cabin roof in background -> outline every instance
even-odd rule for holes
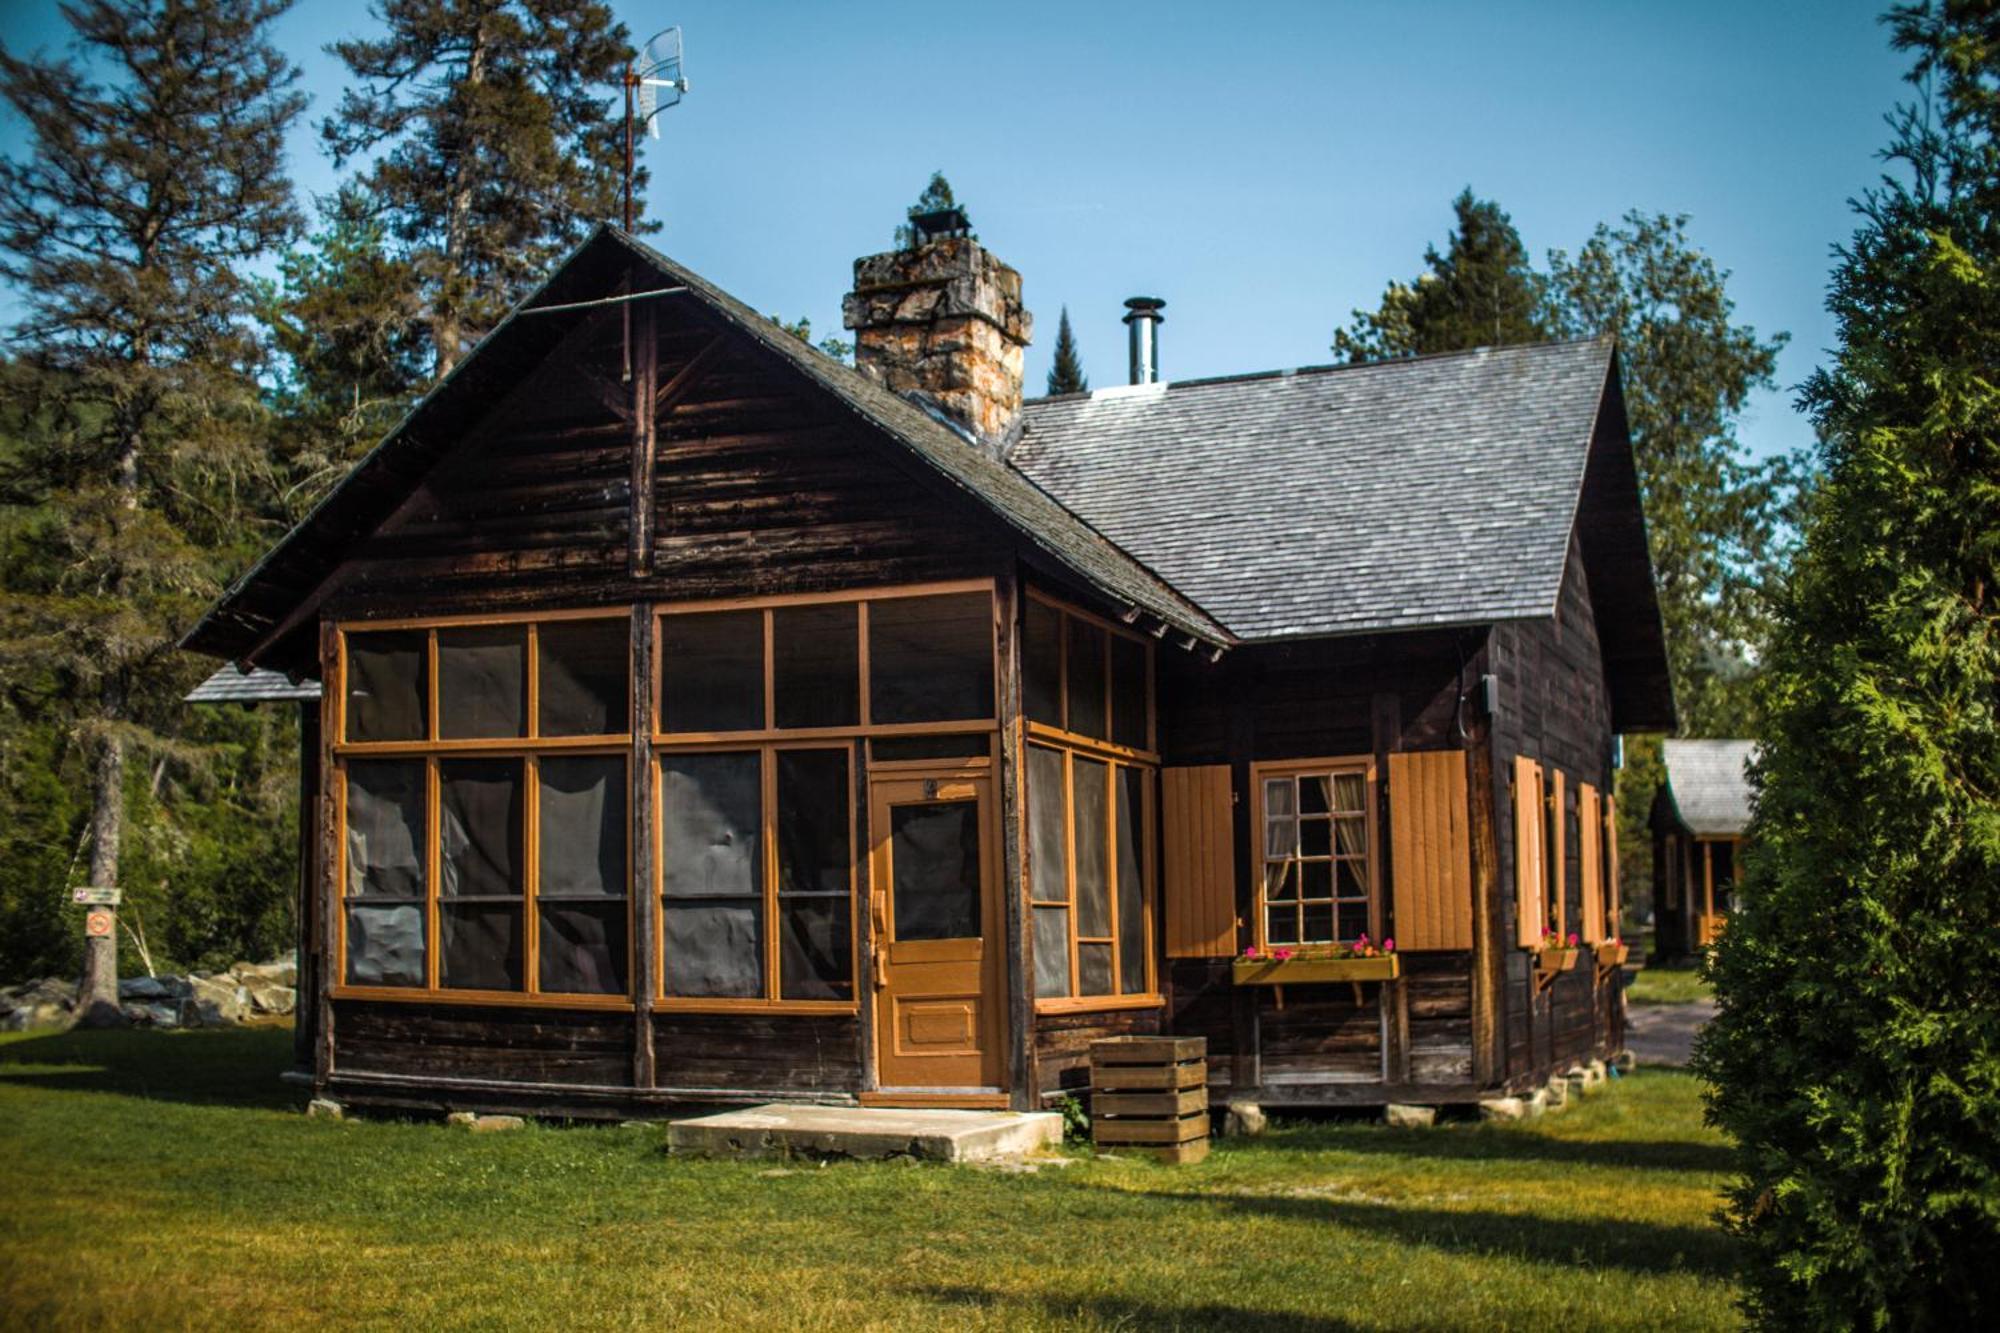
[[[1747,770],[1758,754],[1756,742],[1738,739],[1668,740],[1663,743],[1663,758],[1667,781],[1663,789],[1684,826],[1696,836],[1739,836],[1748,828],[1752,813],[1752,790]]]
[[[1596,421],[1612,366],[1612,342],[1602,339],[1118,389],[1033,401],[1009,461],[1248,641],[1281,639],[1542,617],[1554,614]]]
[[[280,701],[314,701],[321,697],[321,684],[313,680],[294,682],[284,673],[260,668],[245,672],[233,664],[227,664],[217,670],[183,698],[186,703],[238,703],[247,704]]]

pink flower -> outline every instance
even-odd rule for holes
[[[1252,944],[1245,949],[1244,956],[1247,959],[1255,959],[1260,957],[1261,953],[1257,945]]]
[[[1366,946],[1369,942],[1369,937],[1366,931],[1362,931],[1358,937],[1356,943],[1359,946]]]
[[[1567,938],[1567,943],[1569,947],[1576,947],[1579,943],[1579,935],[1573,931]]]
[[[1395,948],[1395,943],[1393,938],[1386,938],[1381,945],[1384,952],[1394,952]]]
[[[1276,961],[1285,961],[1290,959],[1293,955],[1293,951],[1288,948],[1278,948],[1273,951],[1272,956]]]

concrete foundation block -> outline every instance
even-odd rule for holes
[[[527,1123],[523,1117],[510,1115],[476,1115],[472,1120],[469,1129],[474,1133],[501,1132],[524,1129]]]
[[[445,1123],[452,1127],[470,1129],[478,1118],[475,1113],[466,1111],[448,1113],[445,1118]]]
[[[1478,1104],[1479,1113],[1482,1120],[1495,1122],[1506,1121],[1517,1121],[1528,1117],[1523,1098],[1512,1096],[1482,1099]]]
[[[1524,1109],[1524,1118],[1536,1118],[1550,1110],[1546,1089],[1537,1089],[1532,1093],[1521,1098]]]
[[[1388,1104],[1384,1109],[1384,1123],[1393,1128],[1428,1128],[1434,1125],[1437,1112],[1435,1107],[1403,1104]]]
[[[1263,1135],[1268,1129],[1268,1119],[1259,1104],[1247,1101],[1232,1101],[1228,1105],[1224,1128],[1224,1137],[1254,1137]]]
[[[1547,1085],[1538,1091],[1544,1102],[1545,1109],[1549,1111],[1557,1111],[1567,1107],[1570,1091],[1570,1087],[1567,1077],[1559,1077],[1551,1079]]]
[[[1623,1074],[1630,1074],[1636,1065],[1636,1058],[1630,1050],[1621,1050],[1612,1059],[1610,1063],[1612,1068]]]
[[[340,1103],[329,1098],[315,1097],[308,1102],[305,1113],[308,1118],[321,1119],[340,1120],[344,1118],[344,1110]]]
[[[1050,1112],[1029,1113],[931,1109],[857,1108],[770,1104],[669,1123],[667,1151],[694,1155],[759,1157],[788,1155],[967,1162],[1005,1160],[1060,1147],[1063,1130],[1061,1115]]]

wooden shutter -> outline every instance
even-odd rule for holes
[[[1549,877],[1550,905],[1547,914],[1553,918],[1549,924],[1558,937],[1566,938],[1570,930],[1567,915],[1567,839],[1566,776],[1560,769],[1550,769],[1547,774],[1547,795],[1549,811],[1546,827],[1548,831],[1543,853]]]
[[[1607,868],[1607,929],[1609,938],[1618,938],[1622,933],[1622,886],[1619,853],[1619,831],[1615,796],[1608,793],[1604,797],[1604,834]]]
[[[1165,935],[1167,956],[1178,958],[1229,957],[1236,953],[1235,866],[1230,770],[1226,764],[1162,769]]]
[[[1514,758],[1514,853],[1517,902],[1517,943],[1523,948],[1537,948],[1541,942],[1544,896],[1543,833],[1545,826],[1542,771],[1540,765],[1524,756]]]
[[[1579,864],[1583,910],[1582,936],[1584,943],[1595,946],[1606,938],[1604,923],[1603,871],[1601,845],[1601,810],[1598,791],[1592,784],[1581,783],[1578,789]]]
[[[1468,950],[1472,948],[1472,903],[1466,762],[1463,750],[1394,754],[1388,755],[1395,932],[1398,950]]]

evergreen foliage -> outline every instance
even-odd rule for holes
[[[906,212],[906,221],[898,226],[895,232],[895,245],[901,249],[914,249],[919,245],[920,238],[913,221],[922,215],[954,208],[964,208],[956,199],[951,185],[941,171],[934,171],[924,190]],[[969,231],[971,223],[969,211],[965,215]]]
[[[1089,384],[1083,368],[1065,305],[1060,316],[1052,366],[1047,379],[1047,394],[1052,395],[1088,392]]]
[[[339,41],[332,46],[356,81],[320,130],[337,167],[367,159],[358,187],[393,239],[395,258],[406,267],[434,375],[442,378],[526,286],[542,275],[597,222],[619,214],[624,153],[622,106],[612,96],[633,54],[627,31],[602,0],[383,0],[376,14],[389,31],[381,39]],[[640,167],[634,179],[635,200],[642,196],[646,175]]]
[[[0,473],[0,724],[10,772],[0,791],[9,854],[0,877],[0,918],[23,933],[5,947],[10,962],[76,954],[58,939],[80,923],[52,916],[72,883],[119,884],[144,838],[180,834],[127,806],[136,787],[165,810],[228,758],[179,699],[205,666],[174,651],[179,634],[270,535],[257,521],[272,479],[243,267],[291,237],[299,222],[283,165],[284,134],[303,108],[292,66],[266,39],[283,0],[86,0],[65,10],[75,32],[76,59],[0,55],[0,88],[28,130],[25,155],[0,163],[0,273],[21,292],[22,312],[12,332],[24,359],[9,367]],[[86,959],[85,996],[103,999],[116,967],[111,949],[95,945]],[[162,907],[166,886],[130,882],[129,912]],[[274,816],[245,831],[252,843],[283,828]],[[255,881],[254,892],[289,897],[284,879]],[[23,847],[30,830],[46,844]]]
[[[1803,391],[1821,433],[1825,473],[1785,595],[1765,679],[1768,735],[1751,851],[1731,922],[1710,966],[1722,1011],[1697,1048],[1698,1069],[1712,1084],[1710,1116],[1741,1144],[1742,1180],[1732,1194],[1732,1226],[1749,1248],[1750,1313],[1772,1326],[1970,1329],[2000,1313],[2000,806],[2000,387],[2000,4],[1956,0],[1892,10],[1893,45],[1912,54],[1917,103],[1893,117],[1892,174],[1857,203],[1862,227],[1840,254],[1829,301],[1841,335],[1835,361]]]
[[[1453,202],[1455,226],[1442,255],[1432,246],[1425,251],[1426,270],[1410,283],[1390,282],[1376,311],[1355,310],[1350,328],[1336,332],[1332,351],[1351,363],[1487,346],[1501,346],[1544,340],[1544,279],[1536,271],[1509,217],[1495,202],[1478,200],[1468,186]]]

